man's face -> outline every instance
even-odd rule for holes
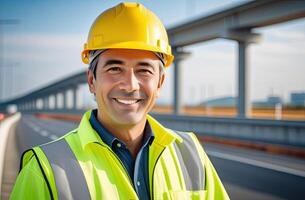
[[[95,93],[99,112],[102,122],[118,126],[127,126],[134,125],[146,119],[146,114],[150,111],[154,104],[156,99],[159,95],[164,78],[164,74],[160,75],[159,62],[160,62],[157,56],[152,52],[140,50],[120,49],[109,49],[102,53],[99,57],[96,73],[96,78],[95,80],[92,72],[88,70],[88,82],[91,93]]]

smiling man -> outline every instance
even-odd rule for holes
[[[194,134],[176,131],[166,128],[148,114],[158,97],[165,78],[165,68],[171,64],[173,59],[165,28],[158,18],[141,4],[133,3],[122,3],[107,10],[97,17],[90,30],[87,42],[82,53],[83,62],[89,65],[87,77],[90,92],[94,94],[98,108],[85,113],[77,129],[72,131],[61,138],[55,141],[35,147],[25,152],[22,159],[21,169],[10,199],[109,199],[113,200],[118,199],[228,199],[228,196],[215,170]]]

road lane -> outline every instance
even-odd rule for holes
[[[58,120],[48,119],[40,119],[32,115],[28,115],[24,114],[17,128],[18,140],[18,144],[21,152],[22,151],[23,151],[34,146],[55,140],[65,134],[71,130],[75,129],[78,125],[75,123],[62,121]]]
[[[228,189],[228,193],[232,199],[290,199],[294,200],[301,199],[305,199],[305,179],[303,175],[305,171],[305,162],[304,160],[283,156],[266,154],[262,152],[240,149],[212,144],[203,144],[219,175]],[[298,175],[291,173],[278,170],[279,167],[290,169],[292,171],[297,171],[301,174]],[[252,163],[242,162],[245,160],[252,160]],[[264,165],[257,165],[254,163],[264,163]],[[270,166],[273,162],[274,169]],[[216,151],[222,154],[215,154]]]

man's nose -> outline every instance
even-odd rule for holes
[[[126,91],[127,92],[131,92],[139,90],[140,86],[139,85],[139,81],[133,69],[126,71],[123,76],[122,79],[120,86],[120,89],[122,89]]]

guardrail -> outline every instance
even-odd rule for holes
[[[213,117],[193,116],[183,115],[161,114],[152,113],[151,115],[159,120],[165,126],[176,130],[187,131],[191,131],[199,135],[214,136],[257,142],[261,142],[278,144],[292,146],[305,148],[305,121],[276,120],[268,119],[235,118],[223,117]],[[47,113],[71,115],[77,115],[81,116],[86,110],[48,110],[42,110],[38,113]]]
[[[153,116],[159,120],[163,124],[167,127],[178,130],[185,131],[191,131],[200,134],[230,138],[263,142],[294,146],[305,147],[305,122],[301,121],[270,120],[262,119],[229,118],[208,117],[188,116],[167,115],[153,114]]]

